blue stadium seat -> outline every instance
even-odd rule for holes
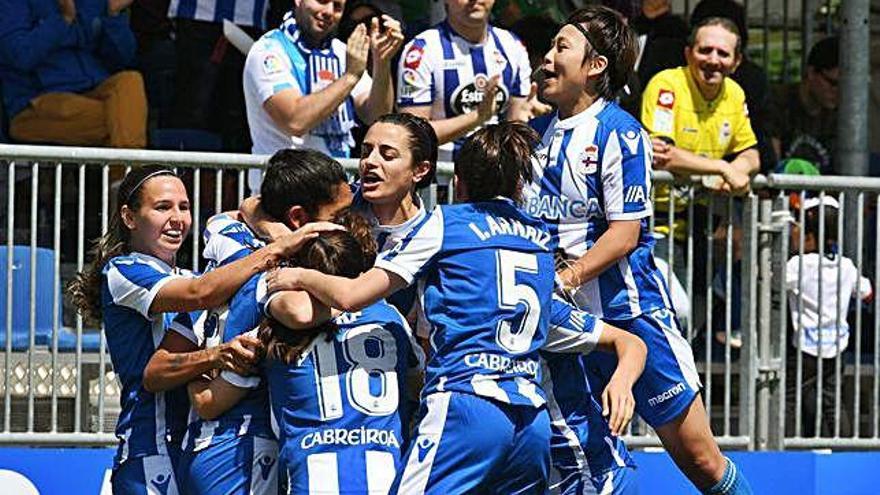
[[[223,146],[221,137],[217,134],[202,130],[196,129],[164,128],[151,131],[150,136],[150,148],[161,150],[194,151],[222,151]]]
[[[17,351],[27,350],[31,323],[30,300],[30,287],[31,275],[30,271],[31,251],[28,246],[14,246],[12,266],[12,348]],[[45,346],[51,341],[53,319],[52,315],[53,297],[54,266],[55,252],[45,248],[36,248],[35,339],[36,345]],[[7,267],[8,249],[0,246],[0,345],[5,349],[7,330]],[[61,305],[59,304],[59,323],[61,316]]]

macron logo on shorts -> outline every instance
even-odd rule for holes
[[[433,439],[426,436],[424,436],[419,438],[416,444],[418,451],[418,459],[420,463],[424,461],[425,458],[432,448],[434,447],[435,443]]]
[[[262,479],[265,481],[268,480],[272,468],[276,461],[273,457],[266,455],[261,458],[258,462],[260,467]]]
[[[158,475],[152,480],[151,479],[151,484],[157,489],[159,493],[163,495],[167,494],[171,478],[170,474],[163,473]]]
[[[650,406],[656,406],[668,400],[685,391],[685,385],[680,382],[673,387],[658,395],[649,399],[648,402]]]

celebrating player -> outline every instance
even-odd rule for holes
[[[188,385],[194,411],[199,414],[189,424],[181,471],[188,494],[232,493],[240,492],[275,494],[278,490],[278,446],[270,426],[266,384],[260,375],[246,376],[228,370],[217,377],[202,377]],[[338,211],[347,207],[351,199],[342,167],[334,160],[314,150],[281,150],[271,158],[261,187],[267,209],[277,220],[293,230],[304,228],[309,221],[332,219]],[[262,319],[266,285],[260,273],[250,278],[238,291],[227,306],[213,309],[203,325],[206,345],[211,345],[211,340],[232,341],[242,335],[252,335]],[[204,256],[215,266],[222,266],[243,256],[262,244],[245,224],[225,214],[208,221]],[[289,306],[302,306],[308,303],[308,295],[300,294],[300,299],[294,297]],[[289,313],[283,308],[276,311],[279,318],[287,318]],[[330,316],[325,311],[324,322]]]
[[[290,235],[227,266],[199,277],[175,267],[176,254],[189,231],[191,220],[188,197],[184,185],[172,170],[157,166],[135,168],[122,180],[117,195],[117,207],[106,234],[97,241],[92,265],[79,274],[71,286],[72,297],[80,312],[103,322],[113,366],[122,383],[121,410],[116,429],[119,444],[114,460],[112,483],[114,493],[129,494],[147,493],[149,487],[160,488],[169,494],[179,493],[174,469],[186,421],[186,392],[180,386],[197,376],[213,369],[223,369],[245,373],[253,363],[256,340],[242,338],[208,350],[196,350],[190,311],[215,306],[226,300],[252,275],[260,272],[296,251],[302,242],[326,227],[321,225]],[[172,352],[192,351],[172,358]]]
[[[401,314],[382,300],[359,311],[339,314],[332,322],[306,330],[291,330],[276,324],[262,327],[261,339],[266,345],[267,357],[264,363],[281,445],[281,463],[289,475],[291,493],[387,493],[399,464],[418,394],[423,356]],[[359,215],[348,213],[335,221],[347,227],[347,232],[330,233],[311,242],[292,260],[295,265],[353,279],[371,267],[375,257],[375,245],[368,225]],[[266,303],[268,314],[275,314],[279,300],[292,293],[276,292]]]
[[[581,307],[642,338],[650,349],[644,373],[634,388],[639,415],[654,427],[676,464],[703,493],[751,494],[748,483],[732,462],[723,457],[712,435],[698,390],[700,385],[691,350],[678,327],[666,287],[651,255],[653,243],[646,220],[652,213],[650,201],[651,142],[638,122],[611,101],[627,80],[636,56],[635,38],[620,15],[605,7],[588,7],[573,13],[557,34],[542,66],[546,76],[541,95],[559,111],[545,134],[533,164],[533,181],[526,191],[526,211],[546,220],[562,257],[567,261],[558,274]],[[603,383],[614,360],[594,353],[586,359],[589,369],[599,375],[594,384]]]
[[[419,279],[424,285],[424,311],[432,329],[430,337],[432,356],[428,363],[418,430],[395,481],[394,493],[464,493],[489,487],[500,493],[544,491],[549,474],[550,426],[540,379],[538,351],[547,341],[554,278],[550,236],[543,223],[520,211],[516,204],[525,178],[529,176],[532,151],[538,136],[522,123],[485,127],[466,141],[456,162],[456,195],[464,204],[440,206],[391,250],[381,255],[374,268],[353,280],[296,268],[280,269],[267,277],[270,289],[305,289],[328,306],[351,311],[367,305]],[[627,421],[629,387],[641,371],[642,360],[638,346],[632,346],[607,393],[618,427]],[[557,330],[562,347],[574,352],[591,350],[599,333]],[[601,332],[602,339],[613,338],[616,330],[608,328]]]

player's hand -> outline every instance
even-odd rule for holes
[[[625,433],[627,427],[633,416],[635,404],[634,398],[632,394],[632,383],[626,383],[614,374],[602,394],[602,414],[607,420],[612,435],[619,436]]]
[[[549,113],[553,110],[553,107],[540,101],[538,97],[538,83],[532,82],[529,96],[527,98],[523,107],[521,115],[513,116],[512,120],[517,120],[527,122],[535,118],[537,118]]]
[[[288,290],[298,290],[302,289],[301,279],[301,275],[306,269],[295,267],[286,267],[271,270],[266,276],[267,291],[271,293]]]
[[[403,45],[404,37],[400,23],[388,15],[382,15],[381,20],[377,17],[372,18],[369,35],[370,37],[370,49],[373,59],[374,67],[378,64],[384,64],[390,67],[390,62]]]
[[[721,185],[720,191],[735,195],[739,195],[747,193],[750,189],[750,177],[747,175],[731,167],[727,167],[723,169],[722,177],[724,181]]]
[[[58,0],[59,11],[64,20],[69,24],[75,20],[77,11],[76,10],[76,6],[74,0]]]
[[[297,252],[308,240],[312,239],[325,232],[342,231],[346,230],[343,226],[329,222],[316,222],[308,223],[291,233],[280,236],[270,246],[280,258],[288,258]]]
[[[215,367],[219,369],[230,371],[242,375],[248,375],[254,373],[254,367],[258,359],[258,351],[261,345],[260,341],[255,337],[247,335],[240,335],[229,342],[220,345],[216,347]]]
[[[360,79],[366,69],[370,48],[370,38],[365,25],[359,24],[354,30],[347,41],[346,54],[346,73],[350,74]]]
[[[490,77],[484,90],[483,91],[483,97],[477,108],[478,117],[481,124],[487,121],[497,114],[498,108],[498,104],[496,98],[498,91],[499,75],[495,75]]]

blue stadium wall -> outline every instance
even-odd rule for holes
[[[735,452],[729,454],[748,476],[756,494],[791,495],[880,495],[880,452],[861,453],[765,452]],[[64,494],[100,494],[105,483],[109,483],[109,468],[114,450],[105,448],[88,449],[18,448],[0,448],[0,494],[28,493],[10,489],[13,483],[31,483],[41,495]],[[664,453],[649,453],[639,452],[634,455],[639,465],[641,493],[652,495],[677,495],[698,493],[693,490]],[[107,485],[105,493],[111,493]]]

